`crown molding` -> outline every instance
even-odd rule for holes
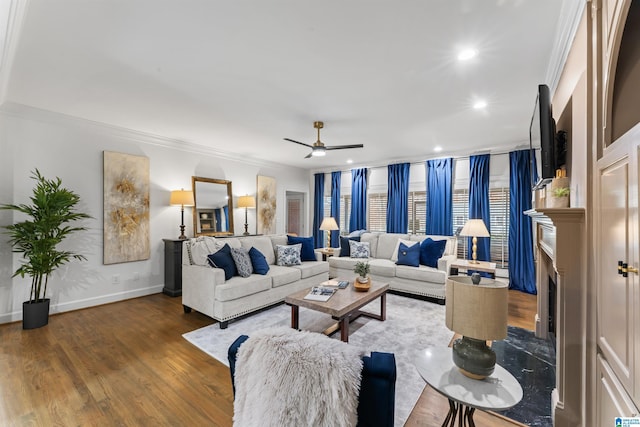
[[[47,110],[11,102],[6,102],[0,106],[0,113],[14,117],[34,120],[42,122],[95,130],[111,136],[142,144],[151,145],[201,155],[211,156],[222,159],[259,167],[299,169],[293,166],[244,157],[236,154],[211,148],[203,145],[127,128]]]
[[[574,39],[586,6],[589,0],[564,0],[561,5],[560,14],[556,31],[555,43],[554,44],[546,74],[545,80],[548,84],[553,95],[559,82]]]

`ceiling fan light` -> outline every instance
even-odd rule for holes
[[[323,148],[314,148],[312,151],[312,156],[317,157],[325,156],[326,154],[326,150]]]

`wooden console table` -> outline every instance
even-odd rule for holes
[[[164,269],[164,284],[163,293],[173,297],[182,295],[182,248],[184,240],[174,239],[163,239],[165,246]]]

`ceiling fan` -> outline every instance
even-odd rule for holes
[[[317,130],[317,141],[312,145],[311,145],[287,138],[284,138],[284,140],[288,141],[311,148],[313,150],[304,158],[309,158],[313,156],[324,156],[327,150],[347,149],[358,148],[363,148],[363,144],[344,145],[334,146],[325,146],[320,140],[320,129],[324,128],[324,123],[321,121],[314,122],[314,126]]]

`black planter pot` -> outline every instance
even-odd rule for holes
[[[42,327],[48,324],[50,303],[50,299],[46,299],[36,302],[23,302],[23,329],[33,329]]]

